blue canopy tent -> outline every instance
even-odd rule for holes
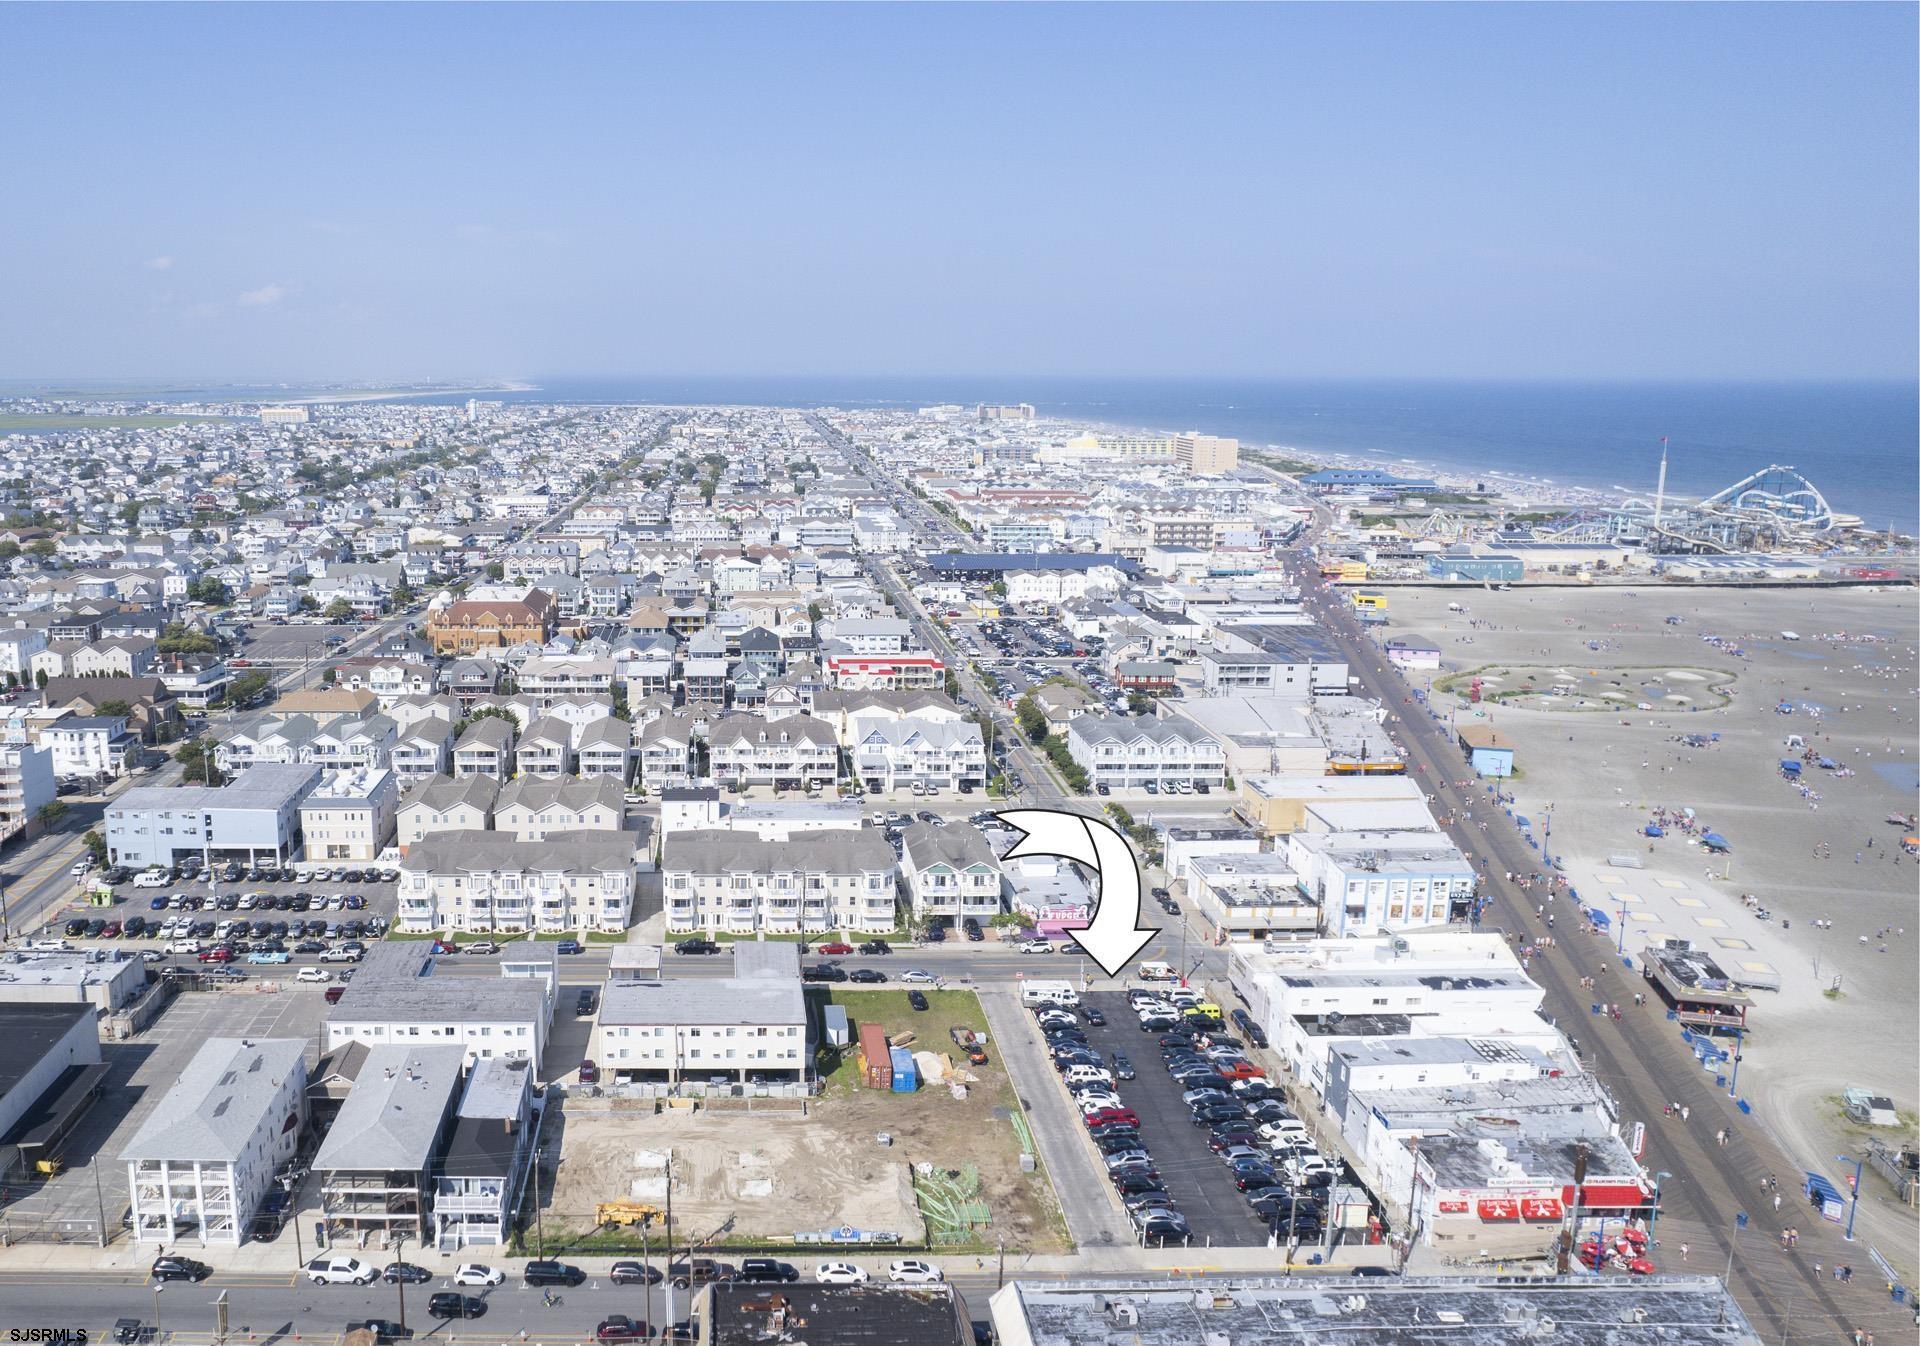
[[[1702,838],[1703,843],[1708,850],[1718,853],[1730,852],[1731,848],[1730,842],[1717,832],[1707,831]]]

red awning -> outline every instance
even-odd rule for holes
[[[1511,1220],[1519,1218],[1520,1210],[1518,1201],[1503,1199],[1483,1199],[1477,1202],[1477,1213],[1482,1220]]]
[[[1528,1220],[1557,1221],[1562,1218],[1563,1211],[1562,1202],[1553,1198],[1526,1198],[1521,1201],[1522,1218]]]

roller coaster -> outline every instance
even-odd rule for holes
[[[1609,541],[1646,546],[1649,551],[1673,553],[1768,550],[1816,545],[1832,532],[1860,526],[1859,518],[1835,512],[1816,487],[1791,466],[1771,465],[1695,503],[1631,497],[1617,507],[1588,509],[1570,513],[1535,530],[1538,536],[1565,541]]]

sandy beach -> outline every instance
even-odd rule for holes
[[[1920,864],[1898,845],[1909,830],[1887,820],[1919,808],[1915,632],[1920,596],[1915,590],[1758,591],[1649,585],[1638,589],[1392,590],[1388,636],[1424,637],[1441,647],[1443,670],[1409,675],[1421,687],[1485,666],[1498,666],[1502,689],[1567,687],[1566,696],[1526,695],[1519,704],[1470,705],[1464,685],[1431,698],[1440,717],[1489,722],[1516,743],[1515,811],[1527,815],[1563,864],[1583,902],[1608,912],[1631,955],[1656,936],[1691,938],[1728,967],[1780,982],[1778,990],[1759,990],[1738,1087],[1756,1115],[1807,1168],[1838,1177],[1837,1154],[1854,1151],[1863,1134],[1839,1113],[1837,1095],[1852,1084],[1891,1095],[1907,1126],[1873,1135],[1892,1146],[1914,1138],[1920,1083]],[[1862,1234],[1911,1267],[1919,1228],[1885,1182],[1869,1172],[1860,1211]],[[1726,836],[1732,853],[1715,857],[1674,829],[1656,840],[1641,830],[1657,808],[1693,809],[1698,825]],[[1798,784],[1779,769],[1794,733],[1835,768],[1807,765]],[[1699,704],[1709,676],[1719,672],[1732,696],[1718,710]],[[1594,709],[1594,693],[1611,688],[1614,702]],[[1701,747],[1676,740],[1708,735]]]

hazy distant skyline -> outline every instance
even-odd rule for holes
[[[0,8],[0,48],[9,52],[7,210],[0,222],[0,379],[533,379],[556,375],[980,374],[1533,379],[1912,378],[1916,360],[1916,16],[1906,5],[1093,7],[18,6]]]

